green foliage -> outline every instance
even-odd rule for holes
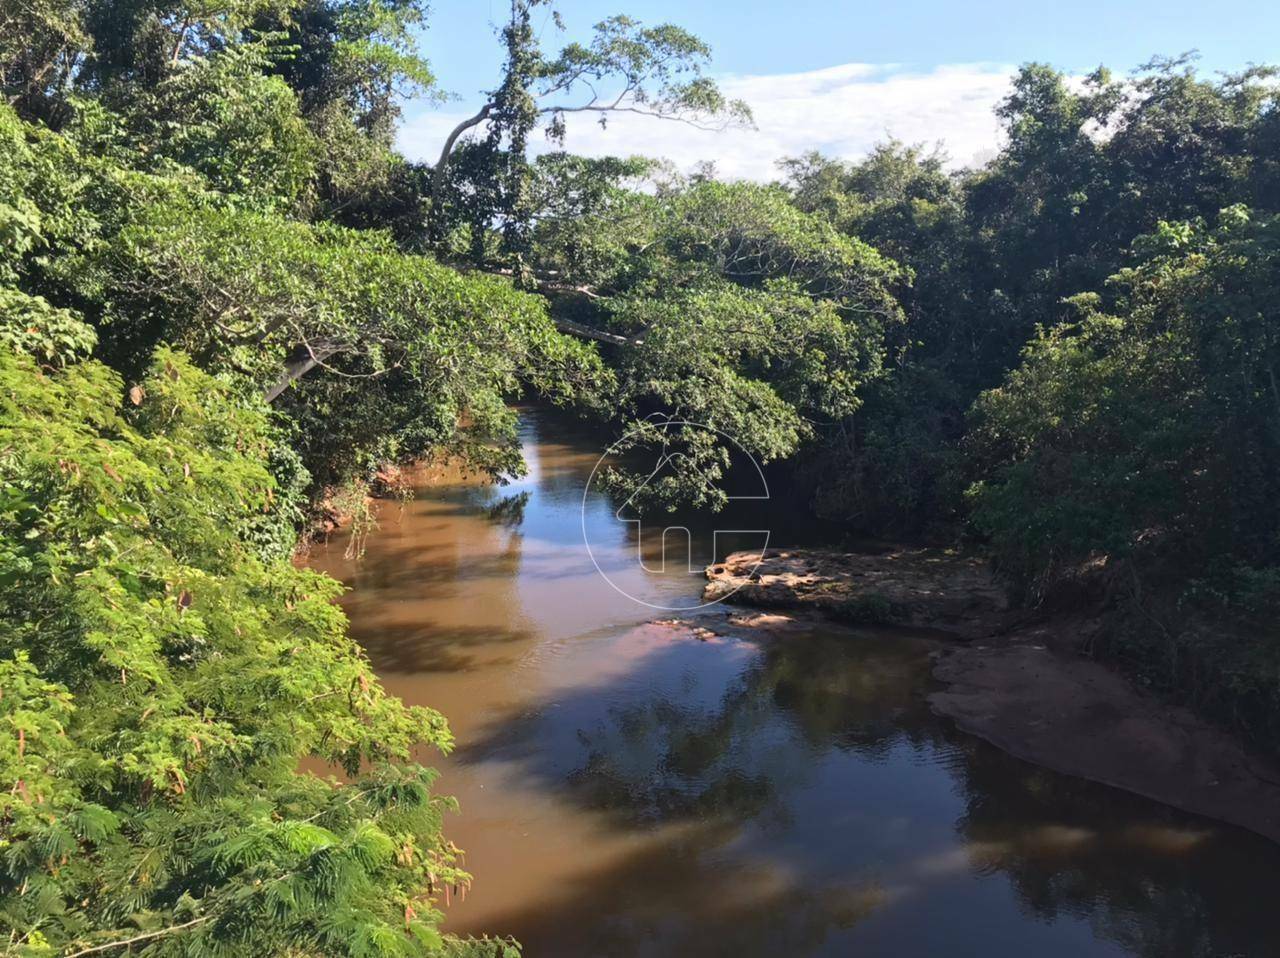
[[[75,78],[77,85],[86,90],[113,92],[118,96],[145,90],[161,83],[189,61],[235,45],[258,19],[285,16],[294,6],[294,0],[138,0],[126,4],[108,0],[90,0],[86,3],[84,18],[89,39],[89,55]]]
[[[1225,721],[1270,750],[1280,729],[1280,648],[1275,641],[1275,616],[1280,607],[1280,391],[1280,314],[1276,309],[1280,268],[1280,217],[1236,207],[1225,209],[1212,230],[1199,223],[1166,224],[1134,244],[1143,259],[1112,278],[1108,297],[1082,295],[1073,301],[1082,319],[1039,334],[1003,386],[983,394],[975,407],[972,452],[980,479],[971,490],[974,523],[989,537],[998,564],[1034,598],[1086,568],[1097,570],[1117,607],[1103,650],[1128,664],[1143,680]]]
[[[424,22],[426,6],[417,0],[304,0],[283,16],[264,17],[257,25],[262,30],[283,32],[287,54],[273,59],[270,71],[284,79],[299,99],[301,111],[319,147],[316,162],[317,214],[349,226],[391,228],[405,244],[420,238],[426,218],[423,194],[427,192],[425,173],[392,150],[401,101],[406,96],[437,97],[435,79],[428,64],[417,54],[414,36]]]
[[[495,256],[523,278],[531,249],[536,207],[532,192],[535,175],[526,155],[530,135],[543,122],[550,140],[564,144],[566,115],[578,113],[596,116],[604,126],[612,113],[629,112],[717,128],[752,123],[748,105],[725,98],[714,81],[703,74],[711,53],[705,42],[670,23],[648,28],[628,16],[613,16],[596,24],[590,44],[571,43],[554,57],[544,51],[533,25],[534,8],[552,5],[550,0],[514,0],[509,19],[500,32],[506,53],[502,76],[482,109],[451,132],[432,177],[431,239],[447,248],[461,231],[468,237],[467,257],[476,266],[490,262]],[[484,136],[460,141],[458,137],[483,124]],[[485,241],[491,228],[502,238],[496,251]],[[558,11],[550,10],[556,26],[563,27]]]
[[[57,364],[88,356],[95,346],[97,337],[93,329],[72,311],[53,307],[43,298],[29,296],[15,289],[0,286],[0,347],[31,355],[46,363]]]
[[[89,38],[84,28],[83,5],[79,0],[36,0],[30,3],[7,4],[0,20],[0,85],[8,105],[16,106],[27,115],[46,118],[55,113],[58,95],[69,79],[77,54],[88,46]]]
[[[891,142],[857,164],[842,164],[811,155],[784,164],[794,202],[901,261],[915,275],[911,288],[894,287],[908,320],[890,346],[890,375],[867,391],[862,411],[807,466],[824,511],[880,533],[934,531],[963,517],[965,412],[981,391],[995,386],[1020,362],[1023,346],[1038,333],[1078,319],[1069,298],[1098,289],[1127,263],[1131,241],[1165,221],[1212,216],[1232,203],[1267,198],[1258,209],[1279,210],[1271,136],[1275,128],[1277,89],[1271,70],[1260,68],[1215,81],[1198,77],[1186,59],[1154,62],[1133,78],[1121,81],[1100,69],[1078,85],[1050,67],[1034,64],[1022,68],[998,114],[1006,128],[1007,146],[981,169],[946,174],[939,155]]]
[[[129,157],[129,125],[88,106],[69,139],[28,126],[9,116],[0,149],[11,161],[0,178],[0,222],[8,234],[5,275],[41,292],[45,299],[6,293],[9,337],[45,336],[46,350],[60,336],[66,348],[69,316],[50,303],[75,303],[102,333],[102,355],[130,377],[143,373],[157,344],[179,345],[209,368],[246,374],[259,386],[294,423],[294,443],[317,488],[370,474],[385,461],[451,448],[495,473],[520,469],[513,418],[502,401],[527,386],[558,402],[594,387],[604,376],[592,349],[557,333],[541,299],[516,291],[503,278],[461,274],[424,257],[403,255],[383,234],[289,221],[263,209],[271,200],[217,192],[185,166],[166,176],[139,173],[119,165]],[[77,148],[76,141],[104,150],[115,158],[91,159]],[[202,128],[195,124],[179,139],[189,144]],[[43,310],[38,321],[16,326],[33,310]]]
[[[612,481],[628,494],[639,488],[670,505],[680,497],[717,508],[724,500],[722,480],[730,467],[734,444],[763,463],[786,458],[830,424],[853,414],[860,406],[862,389],[881,374],[887,330],[902,318],[889,288],[906,277],[897,265],[863,242],[842,235],[825,220],[795,209],[782,189],[702,180],[670,184],[655,195],[607,186],[608,178],[633,177],[642,170],[635,164],[575,166],[557,159],[551,174],[583,186],[574,197],[578,207],[572,220],[553,216],[536,231],[534,274],[556,277],[551,287],[569,293],[556,303],[557,314],[623,339],[612,364],[618,383],[613,404],[631,446],[661,446],[679,468],[659,483],[646,483],[647,476],[614,473]]]
[[[1280,361],[1280,316],[1276,311],[1280,257],[1280,220],[1235,207],[1223,212],[1217,229],[1170,223],[1140,243],[1146,260],[1111,279],[1117,298],[1114,312],[1104,311],[1097,297],[1078,297],[1082,321],[1041,333],[1003,387],[984,394],[977,406],[974,440],[989,478],[975,489],[976,521],[990,534],[1004,566],[1023,580],[1043,579],[1095,553],[1124,558],[1145,547],[1175,550],[1190,563],[1220,563],[1225,556],[1257,565],[1279,560],[1280,514],[1276,507],[1280,469],[1280,395],[1275,388]]]
[[[420,742],[447,749],[451,738],[439,714],[401,704],[381,691],[332,602],[338,584],[280,558],[264,559],[245,535],[260,514],[278,508],[277,487],[264,463],[275,439],[262,404],[166,350],[121,407],[124,383],[92,360],[42,374],[30,359],[0,352],[0,502],[0,760],[6,842],[0,862],[0,923],[17,953],[37,955],[135,938],[152,954],[442,954],[432,895],[445,883],[466,881],[439,829],[448,802],[430,794],[432,773],[409,762],[409,749]],[[298,769],[302,760],[346,769],[345,785]]]
[[[990,548],[998,567],[1031,603],[1090,587],[1109,610],[1109,629],[1093,651],[1123,659],[1142,680],[1178,695],[1270,745],[1280,724],[1280,658],[1274,628],[1280,523],[1275,504],[1280,412],[1275,390],[1277,185],[1275,155],[1278,89],[1269,67],[1215,80],[1199,77],[1186,58],[1154,62],[1126,81],[1099,70],[1079,85],[1042,64],[1023,67],[999,112],[1009,140],[982,169],[947,174],[935,154],[891,143],[854,165],[807,155],[784,165],[793,202],[902,261],[914,274],[912,287],[894,286],[907,318],[887,354],[886,372],[863,391],[861,408],[806,457],[803,472],[822,511],[873,532],[955,534],[961,521]]]
[[[385,462],[452,453],[498,476],[521,470],[511,399],[525,390],[611,420],[634,446],[659,445],[677,466],[645,495],[718,507],[739,446],[764,463],[800,458],[796,489],[829,516],[872,531],[924,533],[965,519],[1030,600],[1085,566],[1104,569],[1108,596],[1129,598],[1120,648],[1148,678],[1270,732],[1280,728],[1276,644],[1210,634],[1206,621],[1273,635],[1280,553],[1280,316],[1280,93],[1269,67],[1206,80],[1184,59],[1154,62],[1126,80],[1100,69],[1079,84],[1043,64],[1023,67],[998,111],[1008,142],[983,168],[949,173],[943,153],[890,142],[855,164],[808,155],[783,164],[786,186],[718,183],[711,167],[685,178],[651,161],[526,155],[536,129],[562,142],[569,114],[640,113],[717,128],[751,121],[706,75],[710,48],[683,29],[615,16],[553,55],[534,26],[547,0],[516,0],[501,32],[505,62],[482,110],[455,130],[434,169],[406,161],[391,149],[402,95],[436,91],[413,40],[426,15],[421,0],[34,0],[0,17],[0,367],[0,813],[0,922],[14,951],[36,955],[125,943],[146,954],[514,954],[508,940],[446,941],[431,901],[442,884],[466,881],[438,827],[446,807],[408,749],[450,743],[441,717],[386,697],[345,633],[333,583],[287,562],[308,509],[327,489],[361,490]],[[867,622],[887,614],[875,600],[844,611]],[[328,764],[345,769],[342,785],[307,772]],[[628,494],[645,478],[618,471],[610,479]]]
[[[101,228],[90,198],[107,184],[89,182],[87,174],[89,166],[70,142],[44,128],[23,123],[10,108],[0,105],[0,243],[0,281],[8,283],[32,277],[61,255],[93,241]]]
[[[631,251],[626,247],[626,227],[640,228],[648,207],[636,202],[635,191],[643,187],[658,163],[641,157],[595,159],[564,153],[539,155],[533,163],[530,202],[536,213],[533,240],[536,270],[540,275],[558,277],[568,284],[603,284],[625,267]]]
[[[412,42],[425,10],[416,0],[239,0],[31,6],[1,23],[0,76],[13,109],[0,107],[0,720],[0,928],[13,952],[34,955],[117,949],[150,954],[517,955],[511,940],[455,941],[439,934],[435,896],[467,880],[439,827],[450,802],[431,795],[432,773],[410,761],[411,748],[451,744],[442,717],[385,696],[345,629],[333,582],[289,562],[309,501],[328,487],[358,488],[384,462],[453,453],[497,475],[521,470],[510,399],[527,389],[554,402],[604,400],[614,381],[592,346],[560,334],[547,299],[525,291],[531,201],[600,216],[619,196],[616,177],[641,174],[643,164],[562,165],[553,176],[581,184],[574,199],[533,174],[524,154],[528,131],[572,108],[596,112],[600,104],[564,102],[595,80],[620,81],[629,108],[684,118],[745,119],[702,74],[707,47],[676,27],[643,28],[622,16],[599,26],[596,43],[544,58],[521,10],[507,34],[510,60],[476,170],[486,192],[470,220],[474,249],[497,248],[516,280],[457,271],[403,249],[424,247],[428,173],[391,152],[400,96],[435,84]],[[739,277],[660,244],[669,263],[689,266],[663,316],[644,316],[639,282],[623,282],[603,321],[654,326],[652,346],[637,356],[655,375],[684,348],[706,350],[703,384],[682,383],[679,368],[613,401],[702,405],[717,420],[742,423],[743,391],[774,411],[767,455],[784,455],[809,428],[803,416],[855,406],[855,379],[877,365],[874,337],[852,317],[883,305],[825,288],[834,277],[892,267],[836,236],[834,260],[815,240],[781,256],[813,273],[785,280],[775,264]],[[756,330],[736,350],[689,340],[680,303],[722,324],[744,308]],[[786,245],[810,227],[755,225],[753,243]],[[614,248],[572,259],[574,270],[623,266]],[[780,194],[768,198],[765,219],[784,220],[792,211]]]
[[[413,94],[433,94],[436,80],[428,64],[417,53],[412,33],[425,23],[426,5],[417,0],[306,0],[278,20],[296,54],[278,61],[276,68],[298,94],[308,118],[336,111],[349,118],[350,125],[385,147],[389,145],[399,113],[398,99]]]
[[[834,303],[806,296],[796,284],[777,279],[756,290],[721,283],[658,300],[630,296],[613,303],[615,322],[640,330],[637,344],[625,351],[617,363],[620,409],[641,418],[630,431],[637,441],[657,441],[657,436],[634,431],[642,423],[661,431],[663,444],[683,444],[686,489],[698,505],[719,505],[725,496],[720,481],[729,465],[727,446],[705,447],[698,428],[684,428],[674,437],[661,425],[668,420],[686,421],[724,433],[762,463],[787,457],[813,432],[814,420],[847,414],[857,405],[857,389],[865,377],[873,375],[878,358],[876,327],[844,322]],[[677,498],[681,490],[673,486],[669,500]]]
[[[585,45],[576,43],[566,46],[555,59],[540,63],[539,97],[569,97],[584,87],[593,92],[586,105],[553,104],[545,109],[552,114],[552,124],[562,124],[565,113],[586,110],[607,114],[610,109],[608,101],[599,99],[595,92],[610,83],[622,88],[613,98],[618,105],[659,116],[735,123],[751,123],[751,109],[743,102],[726,99],[716,84],[702,74],[712,54],[709,45],[689,32],[670,23],[648,28],[629,16],[615,15],[596,24],[591,42]]]
[[[246,373],[263,391],[283,389],[277,407],[293,419],[303,462],[320,484],[338,483],[353,474],[369,473],[380,464],[451,446],[494,473],[520,468],[513,420],[503,400],[527,385],[553,400],[563,400],[600,379],[599,361],[589,348],[557,333],[540,299],[516,291],[502,278],[457,273],[425,257],[401,255],[382,235],[327,226],[309,226],[258,213],[206,208],[158,207],[144,211],[109,244],[73,267],[80,294],[102,303],[103,318],[126,368],[133,368],[160,342],[177,345],[214,367]]]
[[[155,172],[166,172],[166,163],[195,170],[216,190],[237,195],[265,208],[294,205],[313,184],[320,147],[300,112],[296,95],[281,78],[264,74],[276,59],[289,56],[288,50],[272,50],[265,41],[237,45],[194,60],[173,71],[151,89],[129,92],[119,105],[123,120],[120,132],[127,148],[138,152]]]
[[[959,507],[954,444],[963,433],[963,411],[972,394],[970,384],[981,375],[981,359],[974,347],[989,340],[969,326],[967,243],[963,190],[955,178],[945,172],[943,154],[891,141],[857,163],[841,163],[812,153],[783,163],[793,202],[905,264],[912,281],[893,283],[892,291],[902,307],[906,322],[888,329],[886,374],[867,386],[859,414],[830,429],[823,444],[805,455],[800,474],[819,511],[870,531],[914,534],[953,518]],[[994,316],[975,317],[988,323]]]

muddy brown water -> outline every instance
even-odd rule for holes
[[[635,528],[617,518],[618,503],[583,489],[601,451],[601,440],[536,410],[525,410],[521,422],[530,476],[503,488],[450,475],[429,475],[408,505],[385,504],[362,559],[349,558],[342,537],[316,550],[311,563],[352,587],[342,604],[387,688],[410,703],[430,705],[448,716],[459,745],[450,757],[423,756],[443,773],[439,787],[462,804],[447,826],[476,879],[469,896],[446,909],[448,931],[516,935],[530,956],[1180,956],[1280,956],[1280,849],[1260,838],[1113,789],[1051,773],[1011,758],[932,715],[924,701],[935,638],[898,632],[817,626],[782,641],[725,636],[706,642],[647,622],[670,614],[647,607],[695,604],[703,582],[674,561],[660,572],[651,535],[641,563]],[[772,502],[754,506],[772,518],[774,541],[815,536],[788,518],[785,490],[772,489]],[[701,531],[692,524],[695,565],[711,556]],[[718,629],[725,613],[715,607],[693,614]]]

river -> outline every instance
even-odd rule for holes
[[[1280,954],[1280,849],[1260,838],[1112,789],[1052,773],[1011,758],[932,715],[925,703],[936,636],[819,625],[786,640],[704,637],[646,623],[669,614],[654,609],[696,605],[703,582],[676,563],[638,562],[634,529],[616,518],[617,502],[584,489],[601,452],[599,439],[537,410],[524,410],[521,429],[530,475],[504,487],[445,473],[429,476],[408,504],[384,503],[363,557],[351,557],[343,535],[315,549],[310,563],[351,586],[343,602],[353,630],[390,692],[445,713],[459,743],[451,756],[421,756],[442,772],[439,788],[462,804],[446,825],[476,880],[467,897],[447,907],[446,931],[515,935],[531,958],[587,956],[1211,956]],[[822,534],[786,518],[785,495],[771,489],[774,543]],[[714,607],[695,613],[714,626],[725,612]]]

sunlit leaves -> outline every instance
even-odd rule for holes
[[[430,793],[431,774],[406,760],[416,742],[447,748],[452,740],[439,714],[392,700],[377,684],[333,603],[339,585],[280,558],[265,561],[247,531],[272,501],[273,478],[262,463],[277,440],[259,400],[197,369],[181,354],[162,351],[131,402],[120,379],[92,360],[41,373],[29,357],[0,351],[0,533],[0,766],[7,845],[0,859],[0,924],[24,940],[73,949],[161,930],[186,954],[277,953],[297,947],[328,954],[355,954],[351,940],[326,935],[328,916],[358,913],[369,944],[395,954],[434,954],[429,883],[465,881],[439,831],[449,803]],[[343,786],[298,771],[303,758],[340,765],[359,778]],[[404,906],[414,900],[424,929],[404,929]]]
[[[1110,284],[1117,297],[1113,314],[1104,313],[1101,296],[1081,296],[1072,301],[1084,319],[1042,333],[1027,348],[1022,363],[1000,388],[985,393],[975,408],[975,449],[992,472],[973,492],[977,520],[991,535],[1008,570],[1035,583],[1055,575],[1060,565],[1094,555],[1127,556],[1161,542],[1208,563],[1229,553],[1237,561],[1265,562],[1273,553],[1278,528],[1276,475],[1280,462],[1280,402],[1274,387],[1280,362],[1280,326],[1276,312],[1277,220],[1236,207],[1223,212],[1218,230],[1208,233],[1201,224],[1168,224],[1137,244],[1148,258],[1113,277]]]

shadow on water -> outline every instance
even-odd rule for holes
[[[927,709],[929,640],[826,629],[782,641],[690,640],[649,633],[650,651],[615,681],[560,690],[550,701],[497,718],[458,752],[463,764],[502,762],[516,775],[623,830],[647,830],[654,839],[644,848],[497,922],[525,938],[532,954],[664,955],[983,954],[1269,955],[1280,925],[1266,895],[1240,893],[1277,886],[1280,852],[1240,832],[1191,818],[1142,799],[1021,763],[951,728]],[[1069,921],[1079,933],[1053,934]]]
[[[369,649],[369,658],[376,672],[420,673],[464,671],[476,664],[476,650],[483,649],[491,652],[502,645],[527,642],[532,636],[527,630],[500,630],[491,626],[473,627],[422,620],[406,625],[383,625],[378,628],[378,643]],[[503,659],[489,657],[490,664],[502,664]],[[514,657],[507,657],[505,662],[514,662]],[[361,639],[357,631],[355,637]]]
[[[363,561],[347,559],[340,538],[313,559],[353,587],[343,601],[356,636],[391,690],[411,702],[440,708],[453,724],[459,749],[439,763],[444,791],[458,794],[464,811],[448,825],[478,880],[471,896],[448,911],[449,931],[515,934],[531,958],[593,956],[1126,956],[1207,958],[1280,955],[1280,920],[1269,896],[1280,884],[1280,850],[1261,839],[1123,793],[1021,763],[935,717],[927,706],[934,638],[823,626],[776,641],[724,637],[704,642],[647,622],[656,612],[625,598],[600,579],[599,568],[643,600],[699,595],[700,576],[650,574],[661,547],[616,520],[613,502],[582,498],[600,443],[569,428],[549,443],[547,418],[538,412],[523,420],[531,475],[505,488],[446,478],[426,486],[402,509],[390,508]],[[789,542],[823,533],[786,515],[796,503],[769,503]],[[581,543],[584,526],[597,540],[589,556]],[[712,521],[694,516],[685,524],[697,532]]]
[[[353,583],[355,588],[392,589],[403,583],[412,583],[422,594],[436,587],[446,586],[453,591],[469,580],[510,578],[518,568],[521,557],[519,545],[513,545],[504,551],[492,555],[465,557],[439,554],[441,550],[416,547],[401,549],[389,548],[386,553],[388,560],[356,578]]]

